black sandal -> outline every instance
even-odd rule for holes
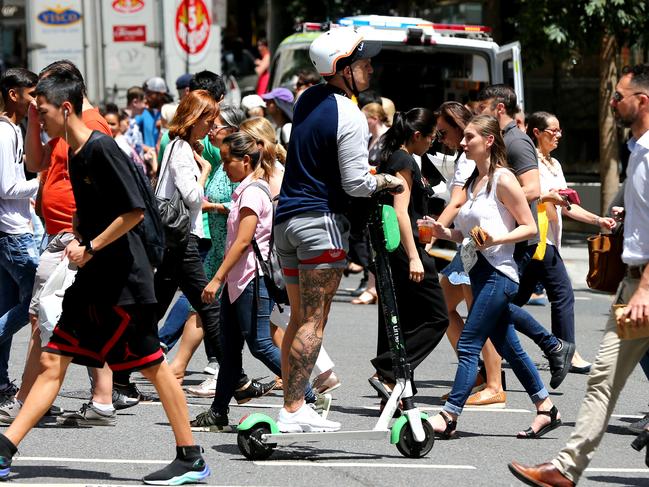
[[[384,382],[381,378],[376,376],[373,376],[367,379],[372,388],[376,390],[380,398],[386,401],[390,398],[392,390],[389,387],[386,382]]]
[[[558,413],[558,409],[554,405],[550,411],[537,411],[537,415],[542,415],[549,416],[551,420],[547,425],[543,426],[540,430],[536,432],[530,427],[522,433],[517,434],[517,438],[522,439],[535,439],[539,438],[543,436],[547,433],[559,427],[562,423],[561,419],[557,418]]]
[[[435,431],[436,439],[448,440],[456,436],[457,420],[453,420],[445,411],[440,411],[439,414],[444,420],[446,424],[446,428],[443,432]]]

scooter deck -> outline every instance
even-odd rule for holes
[[[262,442],[269,444],[288,444],[298,442],[332,441],[351,440],[390,440],[390,430],[382,430],[335,431],[337,432],[311,432],[291,433],[265,434],[261,435]]]

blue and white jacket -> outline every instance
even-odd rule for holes
[[[285,172],[275,217],[277,224],[305,212],[332,213],[343,213],[348,209],[349,197],[369,197],[376,188],[376,180],[370,173],[370,166],[368,162],[368,150],[369,130],[366,118],[355,103],[345,96],[341,90],[328,84],[320,84],[310,88],[301,95],[294,109],[293,125],[287,153]]]

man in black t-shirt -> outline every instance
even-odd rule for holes
[[[492,85],[482,90],[478,95],[479,109],[482,114],[492,115],[499,121],[507,151],[507,163],[518,179],[529,203],[531,210],[538,227],[537,205],[540,197],[540,181],[536,148],[530,138],[518,128],[514,117],[518,109],[516,95],[511,87],[504,85]],[[511,313],[516,330],[532,339],[542,350],[548,358],[552,377],[550,383],[552,388],[558,387],[569,372],[576,345],[561,340],[547,330],[520,307],[527,303],[529,296],[524,297],[522,293],[514,298]],[[540,242],[539,233],[531,239],[517,244],[514,253],[514,258],[518,265],[522,283],[525,279],[526,272],[533,271],[527,267]],[[545,200],[556,205],[565,206],[566,202],[561,197],[556,200]],[[550,282],[546,285],[549,296],[554,294],[552,286],[559,284]]]
[[[82,88],[79,80],[66,74],[54,74],[40,80],[35,91],[41,122],[50,137],[65,137],[70,147],[69,172],[77,209],[76,239],[68,245],[65,252],[70,262],[79,267],[75,281],[65,292],[62,315],[41,357],[42,370],[12,425],[0,437],[0,479],[9,476],[11,462],[19,443],[50,407],[58,392],[71,362],[100,368],[106,363],[115,371],[139,370],[156,387],[173,430],[177,444],[177,458],[167,467],[144,478],[144,482],[160,485],[176,485],[203,480],[211,473],[202,456],[200,446],[194,444],[189,424],[187,405],[181,388],[165,361],[158,341],[152,268],[139,235],[133,230],[144,218],[145,203],[127,159],[112,138],[87,128],[80,116],[82,109]]]

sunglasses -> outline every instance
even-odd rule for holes
[[[636,92],[629,95],[624,95],[617,91],[616,90],[612,96],[612,100],[616,103],[619,103],[626,97],[642,95],[649,96],[647,93],[641,92]]]

